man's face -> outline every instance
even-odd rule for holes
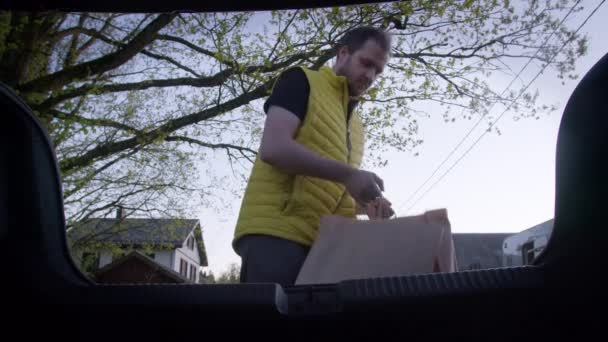
[[[373,39],[368,39],[358,50],[351,54],[347,47],[342,47],[338,53],[338,59],[336,65],[336,75],[345,76],[348,80],[350,96],[358,96],[364,93],[373,83],[376,79],[378,75],[382,73],[388,60],[388,53]]]

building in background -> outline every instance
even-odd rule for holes
[[[502,247],[504,239],[512,235],[507,233],[453,233],[453,238],[458,267],[458,271],[481,269],[485,269],[503,267]]]
[[[82,270],[94,278],[100,276],[107,281],[118,282],[147,282],[151,279],[180,282],[172,275],[176,274],[188,282],[196,283],[200,281],[201,268],[208,266],[207,258],[199,220],[191,219],[164,219],[130,218],[123,217],[119,208],[116,218],[94,218],[76,225],[68,233],[73,258]],[[108,276],[110,270],[112,275]]]
[[[531,264],[536,257],[544,250],[553,231],[554,219],[549,220],[534,226],[519,233],[513,234],[504,240],[503,247],[503,263],[505,267],[514,266],[527,265]]]

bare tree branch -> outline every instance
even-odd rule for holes
[[[236,150],[242,152],[247,152],[257,156],[257,152],[249,148],[245,147],[228,144],[223,143],[217,144],[206,143],[199,140],[187,137],[181,136],[170,136],[166,138],[165,137],[165,141],[177,141],[186,142],[190,144],[194,144],[205,147],[213,149],[231,149]]]
[[[211,118],[239,107],[244,104],[256,99],[266,96],[275,80],[271,79],[254,90],[226,102],[218,106],[213,107],[197,113],[174,119],[151,131],[133,138],[111,143],[100,145],[80,156],[64,159],[60,164],[61,169],[64,173],[68,173],[78,167],[88,166],[96,160],[129,148],[133,148],[140,144],[147,144],[154,140],[165,136],[185,126]]]
[[[64,192],[64,198],[68,198],[75,193],[79,191],[87,185],[89,180],[90,182],[94,177],[107,169],[119,161],[129,157],[133,155],[140,150],[136,148],[131,151],[127,153],[121,155],[107,163],[99,168],[88,174],[82,179],[81,183],[68,191]]]
[[[457,84],[450,79],[450,78],[434,67],[429,63],[421,57],[414,58],[419,61],[425,65],[426,67],[430,69],[443,79],[454,87],[460,96],[464,96],[465,94]]]
[[[63,67],[64,69],[68,67],[72,66],[76,59],[77,55],[77,48],[79,36],[79,33],[73,33],[71,41],[63,63]],[[86,17],[86,13],[81,15],[80,16],[78,24],[78,27],[83,27],[85,23]]]
[[[92,35],[79,49],[78,47],[77,55],[76,57],[80,56],[84,51],[90,47],[97,41],[97,37],[93,36]],[[102,27],[99,31],[100,35],[103,35],[106,30],[110,27],[111,23],[111,21],[117,16],[113,15],[107,18]]]
[[[90,75],[99,74],[117,67],[125,63],[142,50],[148,44],[153,40],[156,33],[168,24],[177,14],[161,14],[144,29],[128,44],[123,48],[118,51],[88,62],[77,65],[37,79],[18,86],[17,88],[23,92],[40,92],[58,89],[76,79],[80,79]]]
[[[195,51],[203,54],[210,57],[217,59],[217,53],[200,47],[184,39],[177,37],[169,35],[164,34],[160,34],[156,36],[158,39],[163,40],[176,42],[184,45]],[[230,67],[235,67],[235,61],[222,61],[222,63]]]
[[[132,133],[140,133],[140,131],[134,127],[111,120],[107,119],[97,119],[87,118],[79,115],[67,113],[58,110],[52,109],[47,112],[47,113],[59,119],[75,121],[85,125],[91,126],[110,127],[120,129]]]
[[[221,85],[230,77],[239,71],[229,68],[209,77],[191,78],[181,78],[158,80],[149,80],[131,83],[117,83],[106,85],[94,85],[92,84],[84,85],[75,89],[50,98],[39,105],[34,105],[33,108],[40,111],[44,111],[64,101],[75,97],[82,96],[94,91],[96,93],[107,93],[146,89],[154,87],[167,87],[182,86],[205,87],[212,87]],[[265,65],[248,66],[244,68],[243,74],[252,74],[258,72],[267,73],[279,70],[288,66],[299,60],[319,54],[325,57],[325,61],[330,59],[334,54],[329,55],[327,50],[323,51],[296,54],[282,61],[269,66]],[[323,60],[318,61],[320,64]]]
[[[110,45],[116,46],[123,49],[127,47],[127,44],[120,42],[114,40],[104,35],[100,32],[92,29],[81,28],[77,27],[73,27],[60,32],[56,36],[55,34],[55,39],[59,39],[64,35],[76,33],[76,32],[88,35],[106,43]],[[172,58],[154,53],[149,51],[143,48],[140,52],[144,55],[158,60],[162,60],[167,62],[183,70],[184,70],[197,77],[200,77],[200,74],[190,68],[183,65]]]

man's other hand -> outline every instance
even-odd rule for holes
[[[362,170],[353,169],[346,177],[343,183],[350,194],[355,200],[355,201],[366,205],[371,202],[376,198],[381,196],[381,193],[384,189],[383,181],[374,173]]]
[[[383,197],[379,197],[366,205],[366,212],[370,220],[383,219],[387,219],[391,217],[395,214],[392,208],[392,203]]]

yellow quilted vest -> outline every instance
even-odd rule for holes
[[[355,218],[355,203],[342,184],[313,177],[298,175],[290,175],[261,160],[258,152],[243,199],[236,227],[233,243],[243,236],[249,234],[263,234],[285,239],[310,246],[317,236],[321,216],[336,214]],[[346,78],[335,74],[330,67],[322,67],[318,72],[302,67],[310,84],[310,94],[305,118],[296,135],[296,141],[319,155],[346,163],[358,168],[362,160],[364,141],[364,134],[361,120],[357,112],[353,111],[347,127],[348,86]],[[349,153],[347,135],[349,135],[351,148]]]

